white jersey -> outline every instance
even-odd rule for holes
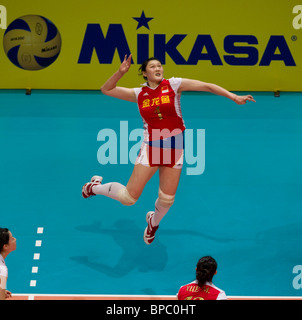
[[[0,286],[2,289],[6,289],[6,283],[8,275],[8,269],[5,263],[4,259],[0,253]]]

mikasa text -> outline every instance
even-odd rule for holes
[[[252,66],[267,67],[274,61],[278,61],[282,63],[287,67],[297,66],[291,51],[290,44],[284,35],[272,35],[266,40],[261,39],[257,35],[247,34],[233,34],[225,35],[223,41],[219,43],[215,35],[205,34],[190,35],[186,33],[170,35],[162,34],[137,34],[136,48],[130,46],[125,29],[122,24],[109,24],[107,31],[100,24],[88,23],[86,29],[78,61],[78,64],[90,64],[92,60],[92,56],[95,51],[100,64],[111,64],[114,58],[115,53],[118,52],[121,60],[126,52],[136,52],[136,63],[141,65],[150,55],[149,48],[153,47],[154,51],[152,55],[159,59],[165,65],[167,55],[177,65],[196,65],[201,61],[208,61],[215,66],[222,66],[226,64],[232,66]],[[296,5],[292,10],[292,14],[295,14],[292,23],[294,29],[302,29],[302,5]],[[185,42],[191,49],[189,55],[181,51],[179,45]],[[259,45],[265,46],[265,50],[259,49]],[[195,38],[191,44],[189,42],[193,35]]]

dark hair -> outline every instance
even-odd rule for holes
[[[2,250],[4,245],[7,244],[8,244],[9,240],[9,230],[6,228],[0,228],[0,253]]]
[[[144,74],[142,73],[146,71],[146,68],[149,62],[153,60],[155,60],[161,63],[162,64],[160,60],[154,57],[151,57],[149,58],[143,62],[141,66],[140,66],[138,70],[139,72],[140,77],[142,75]],[[148,78],[143,76],[146,81],[147,79]]]
[[[197,264],[196,269],[196,280],[198,281],[198,285],[200,286],[204,285],[205,282],[211,282],[214,275],[217,269],[217,263],[214,258],[210,256],[207,256],[200,258]]]

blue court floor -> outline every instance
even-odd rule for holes
[[[135,135],[143,126],[136,104],[107,97],[98,92],[48,91],[33,91],[29,97],[22,91],[1,91],[0,92],[0,144],[1,148],[0,167],[0,226],[9,228],[17,239],[17,250],[9,255],[5,261],[9,269],[8,289],[14,293],[61,294],[175,295],[181,285],[194,280],[195,265],[200,256],[211,255],[218,261],[218,272],[212,282],[231,296],[300,296],[302,292],[295,284],[299,275],[293,272],[294,267],[302,264],[302,93],[281,93],[281,98],[275,98],[272,93],[252,93],[257,101],[241,107],[225,98],[208,94],[184,93],[182,99],[182,110],[188,132],[188,152],[175,202],[168,214],[162,221],[154,243],[148,247],[143,241],[143,233],[146,226],[145,217],[147,211],[153,210],[158,190],[158,176],[153,177],[135,206],[127,207],[101,196],[83,200],[80,188],[95,174],[102,175],[105,182],[116,181],[126,184],[134,166],[128,158],[128,151],[138,143]],[[102,154],[108,141],[112,147]],[[100,137],[110,132],[104,142]],[[101,164],[107,158],[111,160],[106,164]],[[38,228],[43,228],[43,233],[37,233]]]

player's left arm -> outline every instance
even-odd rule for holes
[[[0,300],[5,300],[6,298],[6,292],[5,288],[6,284],[6,277],[2,276],[0,276]]]
[[[217,95],[223,96],[232,100],[238,104],[244,104],[248,101],[251,101],[256,102],[252,96],[250,95],[246,95],[240,96],[233,93],[215,84],[203,82],[198,80],[187,79],[183,78],[178,90],[179,92],[186,91],[201,91],[210,92]]]

